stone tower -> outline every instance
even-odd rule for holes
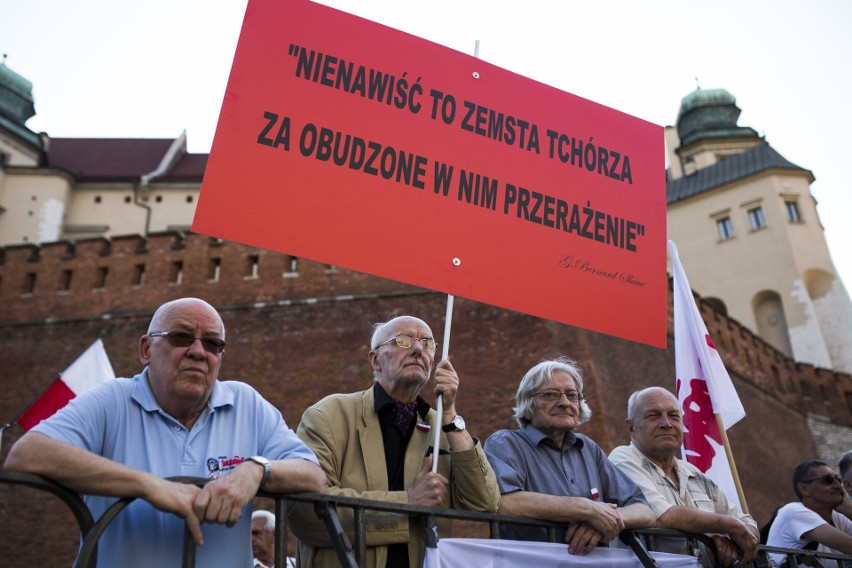
[[[785,159],[751,128],[737,125],[740,112],[734,96],[725,90],[696,90],[683,98],[675,127],[666,128],[667,156],[667,213],[669,238],[676,242],[692,287],[781,352],[801,362],[848,372],[852,371],[852,302],[832,263],[810,187],[815,178],[811,172]]]

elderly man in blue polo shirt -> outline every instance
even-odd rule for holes
[[[225,348],[225,328],[219,313],[201,299],[185,298],[164,304],[155,312],[147,333],[139,339],[139,358],[145,369],[133,378],[108,381],[72,400],[69,405],[25,434],[11,449],[5,464],[6,469],[41,474],[87,496],[86,502],[96,519],[119,497],[139,498],[116,517],[99,542],[98,565],[104,567],[179,566],[185,522],[198,545],[197,566],[251,566],[249,507],[259,487],[278,492],[326,491],[326,479],[314,455],[285,423],[280,413],[247,384],[217,379]],[[211,477],[203,488],[163,479],[174,476]]]
[[[502,430],[494,433],[486,442],[485,451],[496,475],[501,494],[499,513],[558,522],[571,522],[564,538],[571,554],[588,554],[599,543],[612,541],[622,529],[654,526],[654,515],[647,505],[640,488],[612,464],[598,445],[587,437],[572,430],[592,416],[584,399],[582,377],[576,364],[567,358],[541,362],[528,371],[519,384],[514,411],[520,430]],[[518,540],[546,540],[546,529],[516,525],[503,525],[501,537]]]

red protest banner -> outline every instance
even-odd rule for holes
[[[419,38],[306,0],[250,0],[236,53],[193,224],[193,231],[373,274],[657,346],[666,346],[666,289],[665,178],[662,128]]]

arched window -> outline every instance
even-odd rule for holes
[[[792,348],[789,336],[787,323],[780,295],[774,291],[764,290],[755,295],[752,301],[752,305],[757,326],[758,335],[771,345],[789,357],[792,356]]]

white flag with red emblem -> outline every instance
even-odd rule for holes
[[[715,414],[719,414],[726,430],[746,416],[745,412],[728,373],[700,315],[691,289],[680,262],[675,244],[669,240],[668,245],[671,258],[674,284],[674,323],[676,375],[677,379],[676,390],[682,413],[684,434],[683,445],[684,458],[697,467],[715,482],[724,492],[730,502],[738,505],[742,508]]]

